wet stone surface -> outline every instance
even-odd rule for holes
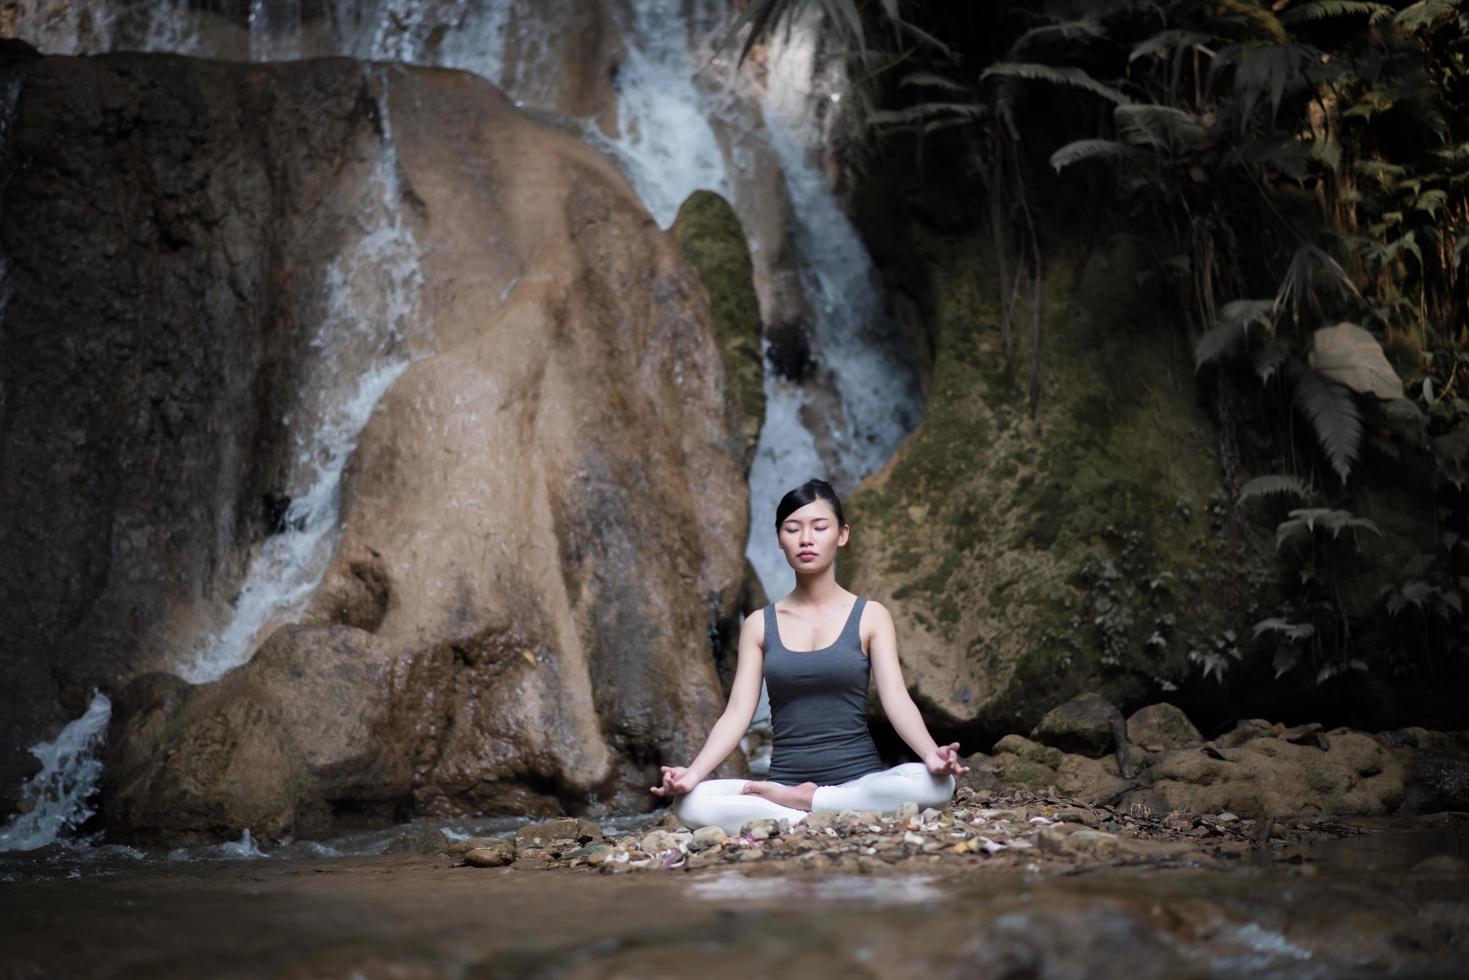
[[[1115,865],[1225,870],[1245,862],[1280,862],[1298,876],[1313,874],[1311,850],[1324,843],[1372,833],[1371,821],[1321,817],[1287,819],[1243,818],[1231,813],[1195,814],[1181,810],[1159,815],[1139,804],[1123,809],[1012,789],[980,793],[962,787],[951,804],[941,810],[906,804],[893,814],[864,811],[816,812],[792,827],[786,820],[751,820],[732,836],[713,826],[689,830],[665,815],[646,828],[615,836],[604,836],[598,826],[584,820],[559,820],[520,828],[510,858],[516,870],[616,873],[694,871],[737,866],[759,875],[812,870],[858,874],[879,871],[951,872],[1040,868],[1080,871]],[[468,865],[473,851],[458,847]]]

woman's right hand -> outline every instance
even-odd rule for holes
[[[660,796],[671,796],[689,793],[700,781],[700,777],[692,769],[685,767],[679,767],[661,766],[662,786],[649,788],[651,793]]]

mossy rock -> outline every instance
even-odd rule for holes
[[[1126,733],[1129,741],[1147,751],[1164,751],[1195,745],[1203,741],[1202,736],[1184,713],[1179,708],[1167,703],[1157,703],[1143,707],[1126,719]]]
[[[1197,671],[1189,650],[1214,650],[1239,628],[1269,572],[1258,570],[1229,522],[1220,520],[1215,428],[1197,404],[1189,344],[1152,324],[1155,312],[1135,285],[1139,262],[1117,247],[1079,260],[1056,258],[1045,269],[1040,333],[1041,393],[1033,419],[1028,405],[1031,309],[1022,301],[1015,314],[1015,372],[1007,374],[1000,328],[1000,281],[982,239],[971,234],[945,235],[911,224],[905,247],[922,282],[913,282],[933,338],[934,364],[923,420],[883,468],[863,482],[847,501],[854,534],[838,571],[847,587],[884,602],[896,620],[905,678],[929,721],[951,731],[1028,731],[1048,709],[1088,689],[1125,708],[1145,703]]]
[[[742,467],[747,473],[755,450],[765,406],[760,317],[747,241],[739,220],[730,203],[714,192],[701,190],[690,195],[681,206],[671,231],[698,273],[707,293],[726,376],[726,387],[731,396],[742,439]]]

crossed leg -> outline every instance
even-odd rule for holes
[[[921,807],[942,807],[952,798],[956,783],[953,776],[936,777],[920,762],[906,763],[835,786],[816,786],[810,790],[810,809],[798,805],[811,783],[793,787],[761,782],[758,792],[744,793],[744,787],[752,781],[737,779],[704,780],[674,802],[674,811],[680,821],[688,827],[717,826],[733,834],[747,821],[759,818],[788,819],[793,827],[814,810],[861,810],[892,811],[904,802],[912,802]]]

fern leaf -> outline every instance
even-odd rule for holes
[[[1128,144],[1170,149],[1175,147],[1196,145],[1203,140],[1205,133],[1204,125],[1198,115],[1169,106],[1147,103],[1130,103],[1117,106],[1114,110],[1114,119],[1119,135]]]
[[[987,68],[981,75],[982,80],[991,76],[1010,77],[1045,82],[1084,89],[1120,105],[1129,103],[1130,99],[1120,91],[1098,81],[1081,69],[1075,67],[1016,62],[1001,62]]]
[[[970,89],[964,85],[944,76],[931,72],[920,71],[911,73],[900,79],[898,83],[899,87],[906,87],[910,86],[936,88],[958,93],[967,93]]]
[[[1298,372],[1292,396],[1293,404],[1309,422],[1329,462],[1344,484],[1359,453],[1362,432],[1360,415],[1350,391],[1346,387],[1324,377],[1313,370],[1306,369]]]
[[[1273,474],[1254,478],[1247,482],[1241,489],[1237,502],[1240,506],[1253,499],[1276,495],[1290,495],[1306,501],[1311,495],[1312,491],[1308,484],[1294,475]]]
[[[1233,349],[1239,341],[1243,339],[1244,333],[1235,325],[1216,325],[1201,335],[1195,346],[1194,353],[1197,373],[1205,364],[1212,362]]]
[[[1086,17],[1078,20],[1045,24],[1028,30],[1021,34],[1011,46],[1009,53],[1013,55],[1018,53],[1031,43],[1051,41],[1072,41],[1084,37],[1101,37],[1105,36],[1096,17]]]
[[[1277,318],[1288,306],[1296,317],[1308,301],[1313,307],[1320,308],[1318,294],[1323,286],[1330,287],[1344,299],[1353,296],[1361,300],[1361,295],[1345,271],[1330,255],[1317,246],[1307,243],[1297,248],[1282,280],[1274,302],[1274,311]]]
[[[1268,617],[1253,626],[1253,637],[1257,638],[1265,633],[1273,633],[1281,635],[1292,642],[1302,639],[1306,639],[1314,635],[1315,629],[1314,625],[1309,623],[1293,623],[1279,617]]]
[[[1281,23],[1288,25],[1344,16],[1367,16],[1371,24],[1392,16],[1394,12],[1392,7],[1383,3],[1360,2],[1356,0],[1321,0],[1280,12],[1277,16]]]
[[[1134,151],[1129,147],[1115,141],[1103,139],[1083,139],[1066,144],[1054,152],[1050,158],[1050,163],[1058,174],[1065,167],[1085,160],[1106,157],[1131,157]]]
[[[1222,325],[1234,326],[1246,331],[1251,325],[1260,324],[1273,332],[1272,314],[1274,305],[1274,300],[1248,299],[1237,299],[1226,303],[1217,313],[1217,321]]]
[[[1141,57],[1156,55],[1163,51],[1203,45],[1211,39],[1208,35],[1176,29],[1167,29],[1146,39],[1133,47],[1128,58],[1129,63]]]

